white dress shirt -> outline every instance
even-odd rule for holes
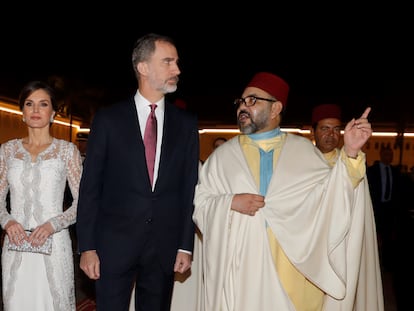
[[[164,98],[155,103],[158,107],[155,109],[155,113],[157,120],[157,140],[155,161],[154,168],[154,175],[152,188],[153,190],[157,179],[160,157],[164,119],[164,115],[165,107]],[[141,95],[139,91],[135,94],[134,99],[136,105],[142,138],[143,140],[145,131],[146,123],[151,110],[150,105],[153,104]]]

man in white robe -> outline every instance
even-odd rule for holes
[[[282,110],[286,104],[289,87],[281,78],[269,73],[257,73],[243,92],[242,98],[236,101],[238,122],[242,134],[231,139],[208,158],[201,170],[195,196],[195,207],[193,218],[203,236],[202,244],[205,311],[249,311],[253,310],[314,311],[318,310],[341,311],[383,311],[382,285],[379,267],[375,228],[365,173],[365,154],[360,150],[372,133],[371,126],[367,119],[370,108],[365,111],[359,119],[350,121],[345,128],[344,143],[339,159],[331,169],[319,150],[307,138],[281,132],[279,127]]]

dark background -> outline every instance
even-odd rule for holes
[[[198,113],[199,120],[235,124],[235,114],[232,104],[233,99],[241,94],[245,85],[256,71],[271,71],[283,77],[291,86],[284,123],[299,126],[310,121],[311,108],[316,104],[334,102],[342,106],[345,120],[359,116],[368,105],[373,108],[369,118],[375,124],[388,123],[404,126],[414,122],[413,31],[413,20],[410,9],[399,4],[338,4],[334,7],[292,3],[292,7],[286,8],[276,3],[265,5],[255,1],[244,5],[237,2],[224,11],[223,5],[203,2],[177,9],[177,3],[157,3],[155,8],[144,8],[134,4],[111,3],[106,6],[87,7],[74,3],[57,7],[21,4],[21,8],[2,7],[2,26],[0,30],[0,96],[16,98],[23,84],[32,79],[49,79],[53,77],[61,82],[67,97],[71,98],[74,113],[86,119],[97,106],[105,105],[133,94],[137,86],[131,63],[132,46],[138,37],[148,32],[157,32],[172,36],[176,41],[180,59],[181,73],[178,91],[171,96],[185,100],[189,109]]]

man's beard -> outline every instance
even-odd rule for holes
[[[251,123],[247,125],[242,125],[239,121],[238,124],[239,130],[244,134],[252,134],[256,132],[257,132],[258,128],[256,124],[250,119],[251,121]]]
[[[249,120],[250,120],[250,124],[244,124],[244,121],[246,121],[246,118],[242,123],[237,117],[237,121],[239,129],[243,134],[253,134],[266,127],[267,123],[267,119],[266,112],[263,111],[255,116],[257,120],[253,120],[250,113],[246,111],[240,111],[239,116],[244,113]]]

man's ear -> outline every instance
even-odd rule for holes
[[[147,63],[143,62],[139,62],[137,65],[137,71],[142,75],[147,75],[148,71],[148,68]]]
[[[279,101],[277,101],[272,104],[271,114],[271,118],[273,119],[280,115],[283,109],[283,104]]]

